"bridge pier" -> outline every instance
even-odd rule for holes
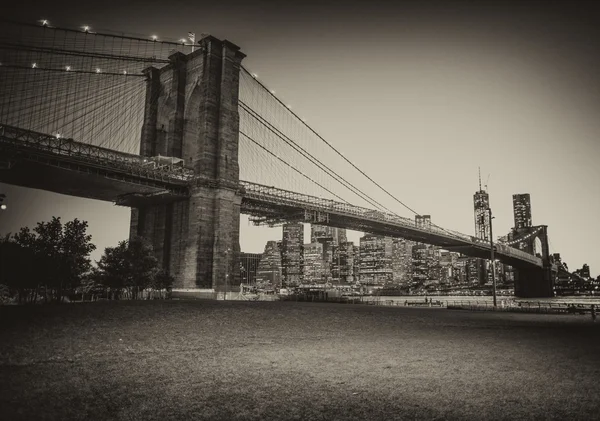
[[[547,298],[554,297],[554,277],[552,273],[552,267],[549,257],[549,246],[547,226],[542,225],[538,226],[522,228],[518,230],[513,231],[512,236],[519,237],[525,236],[537,230],[536,236],[531,235],[519,244],[519,249],[533,255],[539,255],[542,259],[543,267],[529,268],[514,268],[515,296],[521,298]],[[536,247],[536,240],[539,240],[541,247]]]
[[[140,154],[146,156],[168,153],[172,156],[183,159],[186,167],[194,169],[196,180],[190,187],[190,193],[187,199],[171,203],[142,206],[132,210],[130,236],[139,235],[149,240],[164,268],[176,278],[174,288],[184,291],[181,295],[195,295],[194,291],[215,291],[218,299],[239,285],[239,230],[241,198],[239,179],[238,152],[239,120],[238,109],[239,74],[241,62],[244,56],[234,44],[208,36],[199,41],[199,49],[188,55],[175,53],[170,57],[171,63],[160,69],[151,68],[144,71],[148,79],[145,115],[141,139]]]
[[[514,280],[515,284],[514,291],[515,296],[521,298],[549,298],[554,297],[554,285],[551,267],[543,267],[545,268],[523,269],[514,269]]]

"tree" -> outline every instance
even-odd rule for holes
[[[155,275],[152,285],[152,288],[160,292],[160,297],[165,298],[162,292],[163,290],[169,293],[171,289],[174,282],[174,278],[164,270],[162,270]]]
[[[127,268],[126,260],[127,262],[126,254],[128,243],[127,241],[122,241],[115,247],[107,247],[100,260],[97,262],[98,266],[97,279],[104,286],[109,288],[112,294],[112,298],[118,298],[122,290],[126,286]]]
[[[139,236],[128,240],[121,241],[116,247],[107,247],[104,254],[98,262],[98,279],[105,286],[111,289],[113,293],[113,298],[118,298],[125,289],[128,292],[129,296],[134,299],[138,297],[140,289],[143,290],[149,287],[154,287],[157,276],[160,270],[160,264],[154,255],[152,246]]]
[[[51,265],[49,260],[42,255],[36,252],[34,248],[20,244],[9,234],[0,241],[0,284],[6,285],[9,289],[11,295],[18,294],[19,303],[36,301],[42,279],[46,276]]]
[[[94,301],[100,296],[107,291],[101,281],[101,274],[98,268],[92,268],[91,271],[84,276],[81,282],[80,290],[82,294],[82,302],[86,296],[90,296],[91,300]]]
[[[128,245],[126,257],[128,266],[128,277],[126,286],[130,288],[131,297],[136,299],[140,289],[145,289],[150,287],[155,277],[160,270],[160,265],[157,258],[154,255],[153,248],[146,240],[141,237],[135,237],[130,240]]]
[[[79,285],[84,274],[90,271],[91,265],[89,254],[97,248],[91,241],[91,235],[86,234],[88,222],[75,219],[63,225],[60,218],[54,217],[48,222],[39,222],[32,232],[26,227],[21,229],[14,237],[14,241],[20,246],[29,250],[34,255],[33,260],[41,273],[37,273],[37,286],[41,284],[52,291],[56,300],[61,302],[64,290],[72,290]]]

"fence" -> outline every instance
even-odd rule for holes
[[[330,302],[346,304],[357,304],[381,306],[441,308],[478,311],[493,311],[516,312],[551,314],[590,314],[592,304],[579,304],[563,302],[522,301],[508,300],[500,300],[495,308],[492,301],[484,300],[432,300],[426,301],[425,299],[411,300],[399,300],[381,299],[370,297],[342,296],[336,297],[330,297],[305,294],[297,294],[280,297],[281,300],[291,301],[316,302]]]

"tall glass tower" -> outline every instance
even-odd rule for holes
[[[530,228],[532,225],[532,218],[531,207],[530,194],[514,194],[513,197],[514,226],[514,229],[517,230],[524,228]]]
[[[481,184],[481,177],[479,172],[479,190],[473,195],[474,205],[475,237],[480,239],[488,241],[490,240],[490,233],[489,204],[489,196],[487,191],[483,190]]]

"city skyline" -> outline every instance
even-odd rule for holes
[[[599,156],[597,141],[600,130],[596,117],[600,101],[595,64],[598,57],[596,31],[584,12],[563,5],[540,8],[520,6],[512,10],[503,6],[467,7],[422,6],[404,2],[402,7],[371,10],[373,18],[362,22],[356,2],[327,22],[310,20],[327,6],[326,2],[307,11],[298,11],[294,25],[272,24],[257,32],[257,23],[270,17],[284,17],[293,10],[276,5],[262,17],[237,4],[227,18],[219,17],[220,6],[214,6],[206,16],[185,16],[191,6],[180,7],[166,23],[152,13],[152,5],[132,24],[127,18],[128,5],[115,5],[109,12],[123,11],[116,19],[98,11],[97,6],[78,5],[56,17],[48,5],[40,4],[35,13],[21,12],[18,19],[33,21],[43,17],[69,28],[85,23],[99,27],[178,38],[191,30],[206,32],[232,40],[248,55],[245,65],[289,103],[312,126],[368,174],[419,213],[431,215],[434,224],[473,235],[472,197],[477,185],[477,166],[481,166],[488,185],[496,237],[507,233],[513,225],[512,194],[530,193],[534,223],[548,225],[552,252],[558,252],[573,269],[588,263],[596,275],[600,261],[596,239],[600,234],[600,224],[594,217],[600,207],[600,174],[594,159]],[[130,210],[101,203],[1,185],[8,209],[2,212],[2,233],[57,216],[89,220],[94,242],[100,247],[93,257],[97,260],[105,247],[127,238]],[[243,215],[241,227],[242,251],[261,252],[267,238],[280,238],[273,229],[251,226]],[[348,231],[348,239],[357,244],[361,233]],[[413,217],[395,202],[393,209],[403,216]],[[572,219],[588,221],[584,224],[571,224]]]
[[[364,234],[357,245],[346,241],[331,241],[339,234],[329,227],[311,223],[310,230],[312,234],[311,242],[303,242],[303,231],[300,223],[283,224],[282,240],[268,240],[262,254],[243,253],[241,268],[243,282],[265,288],[295,287],[313,285],[367,286],[410,291],[418,293],[445,290],[483,289],[492,287],[491,267],[486,259],[470,257],[440,247],[382,235]],[[597,282],[590,278],[589,267],[585,265],[572,276],[561,272],[557,286],[561,291],[567,290],[575,285],[582,290],[593,290]],[[497,264],[494,271],[498,288],[511,291],[515,285],[514,269],[504,264]],[[415,223],[420,224],[429,219],[416,216]],[[554,254],[552,262],[561,264],[560,256]],[[256,261],[254,271],[249,267]],[[571,283],[574,278],[577,284]]]

